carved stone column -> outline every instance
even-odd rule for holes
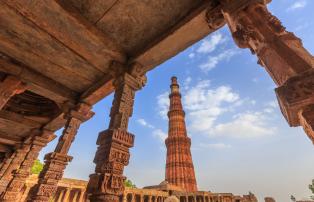
[[[123,175],[124,166],[128,165],[130,156],[129,149],[134,145],[134,135],[128,132],[127,131],[129,118],[132,115],[135,92],[136,91],[142,88],[146,81],[146,76],[137,77],[137,78],[127,73],[125,73],[114,82],[115,92],[113,103],[110,114],[110,123],[108,129],[100,133],[97,142],[98,148],[93,162],[96,164],[95,173],[90,176],[87,191],[90,195],[90,201],[104,201],[119,202],[119,196],[123,195],[125,178]]]
[[[39,131],[33,132],[33,136],[29,141],[30,148],[26,155],[18,169],[13,172],[13,177],[9,183],[4,193],[1,197],[1,201],[17,201],[17,198],[21,192],[25,184],[26,179],[30,176],[31,172],[31,168],[34,163],[34,162],[38,157],[39,153],[43,147],[44,147],[52,140],[56,137],[52,131],[49,131],[45,130],[43,131]],[[28,143],[28,141],[25,142]],[[35,133],[40,133],[38,134]]]
[[[1,179],[4,173],[11,163],[14,158],[16,154],[16,152],[8,152],[4,155],[6,155],[4,160],[2,164],[1,163],[0,172],[0,179]]]
[[[39,176],[38,184],[37,184],[32,197],[32,201],[48,201],[50,197],[54,195],[57,189],[58,182],[62,179],[63,173],[67,165],[73,158],[67,154],[78,130],[81,123],[91,118],[94,114],[91,110],[91,106],[81,103],[76,108],[71,110],[66,114],[67,122],[64,129],[62,134],[59,139],[58,143],[54,151],[54,152],[46,154],[45,159],[45,164],[43,169]]]
[[[3,108],[10,98],[17,94],[19,94],[25,91],[26,89],[26,84],[17,78],[9,75],[10,76],[6,76],[6,78],[1,82],[0,83],[0,110]]]
[[[0,178],[0,192],[2,196],[3,194],[13,177],[13,171],[17,170],[23,161],[26,155],[29,150],[31,145],[27,143],[23,143],[22,145],[18,146],[13,155],[13,159],[12,160],[6,168],[7,169],[4,169]]]
[[[266,4],[270,0],[242,0],[240,5],[238,1],[226,0],[220,0],[222,7],[222,12],[237,45],[241,48],[249,48],[253,54],[257,55],[259,64],[263,66],[278,86],[276,92],[282,112],[290,125],[291,126],[303,126],[310,139],[314,142],[314,111],[312,106],[314,102],[314,57],[304,48],[301,40],[292,33],[287,31],[282,25],[280,21],[267,10]]]

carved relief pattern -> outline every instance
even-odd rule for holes
[[[96,165],[95,174],[90,175],[90,179],[87,188],[87,192],[91,194],[90,199],[92,201],[112,201],[114,202],[119,201],[119,196],[123,194],[125,177],[123,175],[124,167],[128,165],[130,157],[129,148],[134,146],[134,135],[128,132],[127,131],[129,118],[132,116],[133,107],[134,103],[135,91],[141,88],[146,81],[146,79],[142,76],[136,78],[126,73],[115,81],[115,86],[116,90],[110,114],[111,120],[108,129],[100,133],[97,141],[98,147],[94,160]]]
[[[2,202],[3,201],[17,201],[17,198],[22,190],[26,180],[29,176],[31,173],[31,168],[34,162],[38,157],[39,153],[43,147],[47,145],[47,143],[51,141],[55,136],[51,131],[43,131],[39,134],[34,136],[30,142],[30,147],[29,151],[25,154],[23,159],[20,165],[19,164],[19,168],[14,171],[13,172],[13,177],[9,183],[4,193],[1,197]]]
[[[30,144],[26,144],[26,143],[22,145],[21,144],[20,148],[16,149],[14,156],[9,166],[4,170],[0,180],[0,187],[1,197],[3,196],[4,192],[7,188],[8,184],[9,184],[13,177],[12,173],[14,173],[19,167],[23,161],[27,152],[28,152],[31,146]]]
[[[48,153],[45,157],[45,164],[42,172],[40,173],[38,183],[35,188],[32,197],[32,201],[38,201],[36,202],[45,201],[49,201],[50,196],[54,195],[57,189],[57,184],[62,178],[64,170],[69,162],[72,160],[72,157],[67,155],[68,151],[70,148],[72,142],[73,142],[81,123],[91,118],[94,114],[91,110],[90,106],[81,102],[77,107],[69,111],[65,116],[67,118],[67,122],[64,129],[62,134],[60,137],[57,145],[54,152]]]

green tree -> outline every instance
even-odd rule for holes
[[[126,179],[124,183],[125,187],[134,188],[136,188],[136,185],[132,183],[134,182],[130,181],[132,180]]]
[[[34,174],[38,174],[42,171],[44,164],[40,162],[41,161],[37,159],[37,161],[36,159],[31,169],[31,173]]]

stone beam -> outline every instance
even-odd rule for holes
[[[37,72],[5,55],[0,53],[0,71],[17,77],[23,82],[28,84],[28,89],[33,92],[55,101],[55,102],[60,103],[68,102],[75,103],[78,97],[77,93],[68,88],[61,84],[60,84],[53,80]]]
[[[304,48],[301,40],[292,33],[287,31],[282,25],[280,21],[268,11],[266,4],[270,1],[264,0],[242,0],[245,4],[245,6],[236,3],[230,4],[231,0],[221,0],[222,7],[222,11],[236,44],[241,48],[249,48],[253,54],[257,55],[259,64],[263,66],[278,86],[276,90],[277,97],[283,114],[291,126],[298,126],[302,125],[307,134],[314,143],[314,108],[311,106],[314,105],[314,57]]]
[[[43,124],[38,122],[24,117],[23,115],[8,111],[4,110],[1,110],[0,113],[0,119],[10,120],[10,121],[21,124],[34,128],[40,128],[42,125]]]
[[[54,195],[57,190],[58,183],[62,178],[64,170],[69,162],[72,160],[72,157],[68,155],[68,152],[72,143],[74,140],[81,123],[91,118],[95,114],[91,111],[91,107],[87,104],[81,103],[74,108],[69,110],[65,115],[67,120],[65,127],[62,134],[59,139],[58,143],[54,151],[54,152],[46,154],[45,159],[45,164],[43,170],[40,174],[39,178],[38,183],[35,188],[32,197],[32,201],[39,202],[44,201],[48,201],[50,197]]]
[[[204,1],[202,5],[201,5],[193,11],[187,16],[163,35],[152,43],[144,50],[136,56],[129,61],[130,64],[136,62],[141,64],[145,68],[145,72],[150,70],[163,62],[177,54],[214,31],[215,31],[224,25],[225,23],[224,19],[220,11],[219,5],[208,1]],[[208,16],[212,16],[216,17],[211,19],[215,21],[210,24],[215,26],[209,26],[204,20]]]
[[[109,67],[109,74],[104,77],[84,92],[80,97],[80,101],[86,103],[90,105],[94,105],[95,104],[103,98],[107,96],[113,92],[115,88],[113,84],[113,82],[114,78],[121,74],[125,70],[125,66],[120,63],[116,61],[112,61]],[[131,65],[131,70],[134,66],[136,65]]]
[[[86,91],[82,94],[80,99],[81,101],[89,104],[92,105],[96,104],[99,101],[110,94],[114,91],[113,80],[111,76],[109,75],[100,80],[91,87]]]
[[[9,100],[9,99],[15,95],[23,92],[26,90],[26,86],[21,80],[16,77],[12,76],[6,76],[6,77],[0,84],[0,110],[4,107]]]
[[[82,57],[91,63],[101,71],[106,72],[108,67],[104,62],[103,58],[107,56],[122,63],[126,62],[126,57],[119,47],[109,38],[90,23],[74,9],[67,5],[64,5],[59,1],[23,0],[25,1],[13,0],[1,0],[5,3],[38,26],[45,30],[45,31]]]
[[[2,132],[0,132],[0,143],[10,145],[16,145],[21,143],[21,139],[13,136],[11,136],[8,134],[6,134]]]

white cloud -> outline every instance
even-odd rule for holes
[[[167,133],[166,133],[160,129],[157,129],[153,131],[153,137],[157,138],[162,142],[164,142],[167,137]]]
[[[191,59],[195,57],[195,53],[191,53],[187,56]]]
[[[307,1],[305,0],[299,0],[295,1],[288,9],[287,7],[287,11],[292,11],[303,8],[307,5]]]
[[[211,137],[221,137],[244,138],[254,138],[272,135],[276,132],[276,128],[271,126],[271,122],[268,115],[273,112],[278,105],[276,102],[265,103],[262,108],[256,111],[241,112],[239,110],[241,106],[255,106],[257,101],[247,98],[241,98],[239,94],[229,87],[224,85],[216,87],[212,87],[209,80],[202,80],[194,85],[187,88],[182,89],[182,96],[183,106],[186,112],[187,129],[189,135],[202,134]],[[157,97],[160,114],[165,119],[169,106],[169,101],[168,92],[165,92]],[[232,120],[227,120],[224,118],[228,115]]]
[[[142,119],[138,119],[137,122],[141,125],[149,128],[153,128],[151,129],[156,128],[154,126],[148,123],[147,124],[147,120],[146,122],[145,120],[141,118]]]
[[[184,80],[183,85],[184,89],[187,90],[188,89],[191,82],[192,82],[192,78],[189,76]]]
[[[228,61],[231,58],[238,53],[236,50],[232,49],[228,49],[219,54],[214,56],[210,56],[208,57],[206,62],[199,65],[199,67],[203,72],[207,72],[211,70],[216,67],[219,63],[220,62],[224,60]]]
[[[265,113],[261,112],[246,112],[244,113],[240,113],[234,116],[232,121],[229,122],[216,125],[213,130],[215,135],[232,137],[237,138],[253,138],[274,135],[276,131],[276,127],[270,127],[268,126],[267,117]]]
[[[223,107],[223,104],[228,103],[234,103],[239,100],[239,94],[232,92],[232,88],[225,86],[221,86],[217,88],[211,89],[210,87],[210,83],[207,79],[199,82],[196,86],[192,87],[186,92],[185,91],[183,99],[184,103],[184,106],[187,110],[188,114],[188,119],[191,120],[190,128],[189,129],[194,132],[200,132],[209,131],[212,127],[218,116],[227,111],[229,107]]]
[[[162,118],[167,119],[167,111],[168,113],[170,103],[169,102],[169,92],[165,92],[163,93],[158,96],[157,97],[157,101],[159,113],[159,116],[160,114]]]
[[[226,40],[221,33],[218,32],[214,34],[209,37],[211,38],[203,40],[200,46],[195,52],[205,54],[213,52],[217,47],[220,44],[224,43]]]
[[[223,143],[209,143],[211,144],[200,143],[199,147],[200,146],[202,148],[218,149],[228,149],[232,147],[231,145]]]

